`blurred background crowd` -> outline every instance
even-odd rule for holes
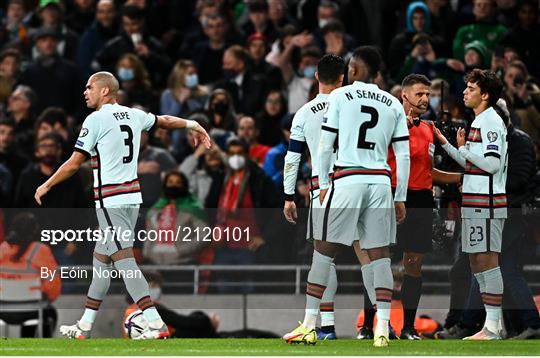
[[[216,243],[163,241],[136,246],[139,262],[176,265],[201,263],[234,264],[309,262],[312,248],[303,238],[305,214],[294,228],[281,218],[283,169],[293,114],[319,91],[315,76],[317,61],[324,54],[337,54],[348,60],[355,46],[378,45],[385,61],[375,83],[400,98],[400,81],[409,73],[421,73],[433,80],[429,110],[424,119],[433,121],[452,140],[458,127],[468,127],[474,114],[463,106],[464,73],[474,68],[494,70],[503,81],[512,123],[511,130],[526,144],[510,147],[508,189],[511,206],[525,210],[534,218],[540,184],[538,173],[540,162],[540,10],[538,0],[430,0],[422,1],[390,0],[213,0],[3,0],[0,11],[0,208],[34,208],[33,192],[70,155],[83,120],[91,111],[85,107],[82,93],[88,76],[101,69],[114,73],[120,81],[119,103],[157,113],[193,119],[207,127],[214,143],[211,149],[195,148],[188,132],[157,130],[142,135],[138,169],[144,203],[139,229],[168,229],[176,227],[236,226],[250,228],[250,240]],[[53,189],[44,200],[44,208],[93,208],[92,174],[89,162],[85,170]],[[433,190],[438,207],[451,209],[440,213],[435,235],[456,238],[451,229],[460,200],[458,187]],[[92,247],[65,242],[53,249],[57,261],[64,265],[90,261]],[[300,207],[309,205],[310,160],[306,154],[299,177],[296,200]],[[534,255],[540,231],[527,219],[528,252]],[[454,245],[441,240],[440,248],[447,251],[436,262],[452,263]],[[435,165],[444,170],[458,170],[439,149]],[[9,232],[9,225],[0,219],[0,242]]]

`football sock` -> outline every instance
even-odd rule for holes
[[[103,299],[105,296],[110,286],[111,276],[110,272],[106,273],[104,272],[113,270],[112,264],[106,264],[94,257],[93,260],[93,271],[92,281],[89,288],[84,312],[79,324],[84,330],[89,330],[94,322]]]
[[[499,325],[499,321],[501,317],[501,310],[503,291],[503,280],[499,266],[495,268],[481,272],[485,281],[485,292],[482,293],[482,298],[486,311],[486,318],[485,327],[489,329],[492,332],[498,334],[500,329]]]
[[[335,323],[334,308],[334,300],[337,289],[337,277],[336,272],[335,265],[333,262],[330,267],[328,282],[321,301],[320,306],[321,325],[323,332],[328,333],[324,330],[327,326],[328,329],[333,328],[329,331],[332,331]]]
[[[163,323],[159,314],[155,308],[153,303],[149,295],[149,287],[147,282],[139,268],[134,258],[130,257],[116,261],[114,264],[117,269],[123,273],[122,277],[124,281],[126,288],[132,299],[142,311],[145,318],[148,322],[150,327],[156,329],[161,327]]]
[[[377,310],[378,320],[375,331],[375,337],[382,336],[388,337],[389,330],[388,328],[390,317],[390,311],[393,288],[393,278],[391,268],[391,262],[390,258],[384,258],[373,261],[371,264],[373,266],[374,278],[374,285],[376,294]]]
[[[422,286],[422,277],[416,277],[410,276],[405,274],[404,277],[401,289],[401,296],[404,309],[404,328],[414,328],[414,323],[418,307],[421,294]]]
[[[371,302],[371,306],[364,305],[364,309],[372,308],[372,306],[376,304],[376,298],[374,284],[374,278],[373,263],[368,264],[361,266],[363,285],[369,297],[369,301]],[[366,300],[363,301],[366,302]]]
[[[312,264],[308,275],[306,291],[306,304],[305,315],[303,323],[304,326],[310,329],[314,329],[316,324],[317,317],[319,312],[319,308],[322,297],[327,284],[330,272],[331,266],[333,262],[333,258],[320,254],[318,251],[314,250]]]

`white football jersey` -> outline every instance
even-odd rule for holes
[[[507,218],[506,182],[508,161],[507,150],[508,146],[506,125],[494,109],[490,107],[478,115],[472,123],[467,141],[465,146],[471,153],[483,157],[491,156],[500,159],[500,166],[498,171],[493,174],[484,171],[467,160],[464,174],[462,192],[462,218]]]
[[[141,204],[142,200],[137,172],[138,158],[140,145],[141,131],[149,131],[155,124],[158,118],[153,114],[116,104],[105,104],[99,110],[92,113],[85,119],[74,149],[84,154],[87,158],[91,158],[91,166],[93,170],[94,182],[94,198],[96,202],[96,207],[107,207],[128,204]]]
[[[303,143],[307,144],[311,156],[312,172],[311,188],[314,190],[318,189],[318,149],[320,138],[322,120],[328,104],[328,94],[318,94],[315,98],[301,107],[296,113],[292,123],[289,147],[289,151],[293,153],[301,154],[303,150]],[[284,175],[284,190],[286,194],[294,194],[294,190],[296,185],[296,171],[290,175]],[[287,157],[292,160],[292,154]]]
[[[338,133],[338,150],[335,165],[334,177],[335,185],[356,183],[383,184],[390,185],[391,170],[387,162],[388,158],[388,147],[393,142],[410,140],[404,110],[398,99],[386,92],[380,89],[376,85],[357,81],[352,84],[335,90],[330,94],[328,110],[324,117],[322,128],[331,132]]]

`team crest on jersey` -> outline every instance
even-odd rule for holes
[[[90,131],[86,128],[82,128],[79,136],[81,138],[86,136],[89,132]]]
[[[490,143],[495,142],[498,138],[498,136],[496,132],[493,132],[491,131],[487,133],[487,137]]]

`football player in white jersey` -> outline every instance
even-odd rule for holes
[[[498,112],[497,104],[502,92],[502,83],[492,71],[474,69],[465,78],[467,86],[464,92],[464,104],[475,112],[475,119],[471,125],[467,140],[465,136],[465,129],[460,129],[457,134],[458,150],[450,144],[440,131],[436,130],[437,137],[445,151],[465,169],[462,190],[462,250],[469,254],[471,270],[479,284],[483,302],[486,310],[486,320],[483,329],[472,336],[463,339],[478,340],[486,340],[501,339],[501,330],[500,321],[502,312],[501,308],[503,291],[503,281],[498,261],[498,257],[501,249],[504,221],[507,216],[506,186],[507,168],[507,128]]]
[[[355,50],[349,64],[349,77],[351,84],[333,91],[329,98],[328,110],[323,121],[319,150],[319,167],[320,201],[325,210],[322,222],[321,244],[317,249],[329,266],[339,245],[355,245],[366,251],[370,262],[366,264],[357,250],[362,267],[363,280],[372,301],[377,304],[378,320],[374,336],[374,346],[388,346],[389,332],[390,306],[393,287],[393,279],[390,265],[389,245],[395,242],[396,220],[401,223],[406,216],[405,202],[409,172],[409,137],[405,113],[399,100],[388,93],[379,89],[373,82],[382,61],[378,50],[370,46],[363,46]],[[387,150],[391,144],[396,156],[397,185],[394,200],[392,196]],[[332,179],[328,175],[331,168],[333,147],[338,135],[338,151]]]
[[[318,180],[318,150],[323,116],[326,111],[328,95],[335,89],[341,86],[344,76],[345,62],[341,57],[334,55],[324,55],[318,63],[316,77],[319,83],[319,94],[312,100],[300,108],[295,114],[292,125],[288,151],[285,158],[284,171],[284,190],[285,194],[284,215],[289,222],[294,223],[297,218],[297,213],[294,198],[298,169],[306,143],[311,157],[312,173],[310,188],[311,196],[308,220],[308,240],[314,240],[314,253],[312,266],[308,276],[306,295],[306,312],[304,320],[300,327],[284,335],[283,339],[288,343],[314,343],[317,339],[335,339],[334,320],[334,298],[337,287],[337,279],[334,262],[330,267],[327,285],[316,284],[320,281],[320,270],[318,266],[318,254],[316,250],[321,238],[318,228],[320,222],[317,218],[320,212]],[[321,317],[321,330],[314,334],[315,320],[320,310]]]
[[[41,205],[41,199],[53,187],[73,175],[86,160],[91,159],[94,176],[94,190],[99,226],[105,234],[95,245],[93,264],[93,278],[89,289],[84,313],[80,320],[74,325],[60,327],[61,334],[69,338],[82,339],[89,338],[92,326],[101,303],[109,288],[111,275],[104,272],[116,269],[122,274],[127,290],[142,311],[149,324],[148,329],[141,334],[140,339],[156,339],[169,337],[169,332],[150,299],[148,284],[137,265],[133,256],[134,229],[139,207],[142,201],[137,174],[137,166],[141,131],[148,131],[155,126],[166,129],[185,128],[192,130],[195,140],[210,148],[210,138],[204,129],[196,122],[170,116],[158,116],[135,109],[119,105],[116,100],[119,84],[116,78],[109,72],[99,72],[89,77],[84,94],[87,106],[96,110],[85,119],[72,156],[43,184],[36,189],[35,200]]]

